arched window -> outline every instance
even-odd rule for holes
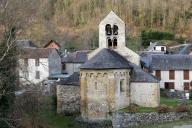
[[[109,38],[107,39],[108,43],[108,48],[112,48],[113,44],[112,45],[112,40]]]
[[[116,48],[117,48],[117,38],[114,38],[113,41],[113,47]]]
[[[113,35],[118,35],[118,29],[119,29],[117,25],[114,25],[113,28]]]
[[[107,35],[112,35],[112,31],[111,26],[110,24],[107,24],[105,28],[106,34]]]

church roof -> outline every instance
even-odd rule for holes
[[[143,71],[140,67],[134,64],[132,64],[133,68],[131,75],[131,82],[136,82],[151,83],[158,83],[159,81],[160,80],[156,77],[147,72]]]
[[[103,49],[97,54],[89,60],[84,64],[81,67],[81,69],[128,69],[132,68],[130,64],[131,63],[126,60],[126,59],[116,52],[110,49],[105,48]]]

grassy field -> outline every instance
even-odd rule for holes
[[[49,127],[50,128],[75,128],[75,117],[71,116],[65,116],[59,115],[56,113],[52,111],[44,111],[41,115],[43,120],[47,122]]]
[[[181,100],[179,99],[175,99],[162,97],[161,96],[160,101],[161,106],[162,104],[166,105],[170,107],[175,107],[181,103]],[[138,106],[137,108],[137,112],[142,113],[155,112],[155,108],[141,107]],[[128,109],[126,108],[124,108],[118,111],[122,112],[128,112]],[[188,101],[190,105],[191,104],[192,106],[192,101]]]
[[[41,119],[43,124],[44,124],[45,128],[77,128],[77,126],[75,126],[75,117],[73,116],[65,116],[59,115],[57,114],[55,109],[48,107],[48,105],[45,105],[45,108],[41,111],[39,115],[40,115],[40,119]],[[178,121],[176,122],[171,122],[159,124],[158,125],[156,124],[142,126],[138,126],[138,128],[171,128],[172,126],[186,124],[192,124],[192,121]],[[161,104],[165,104],[173,107],[179,105],[181,101],[177,99],[172,99],[161,97],[161,101],[160,102]],[[138,112],[142,113],[151,112],[155,112],[155,108],[152,108],[138,107]],[[128,109],[126,108],[119,110],[121,112],[128,112]],[[48,100],[50,103],[50,97],[45,100]],[[191,103],[192,105],[192,102]]]

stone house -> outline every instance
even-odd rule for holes
[[[80,113],[80,87],[79,76],[79,72],[75,72],[70,76],[68,78],[64,79],[57,83],[56,89],[57,101],[57,113],[60,114],[68,115],[72,115]]]
[[[56,74],[61,74],[61,61],[60,57],[58,53],[55,49],[49,48],[34,48],[30,47],[32,48],[20,48],[20,52],[19,67],[18,66],[19,70],[20,81],[21,81],[25,84],[30,83],[28,82],[37,83],[42,82],[42,81],[47,79],[50,76]]]
[[[61,57],[62,67],[62,73],[63,73],[69,76],[71,75],[75,72],[79,72],[80,70],[80,66],[86,62],[87,60],[87,54],[90,52],[87,50],[81,50],[83,51],[78,51],[71,53],[66,53]]]
[[[148,73],[144,71],[140,68],[140,58],[136,53],[129,49],[125,45],[125,24],[114,12],[110,12],[108,16],[100,24],[99,29],[99,48],[91,52],[88,56],[88,60],[84,61],[81,64],[79,78],[81,79],[77,79],[77,74],[75,73],[66,79],[61,83],[57,86],[57,112],[60,113],[68,114],[68,112],[73,113],[75,110],[68,109],[79,105],[80,110],[83,120],[105,120],[110,118],[110,113],[122,108],[129,106],[131,104],[135,104],[146,107],[157,107],[160,101],[159,84],[159,80],[155,77]],[[78,92],[80,92],[80,99],[79,99]],[[78,102],[75,101],[81,100]],[[73,97],[72,99],[69,97]]]
[[[157,107],[160,101],[159,84],[159,80],[155,77],[148,73],[144,71],[140,68],[140,59],[139,55],[134,52],[126,47],[125,34],[125,24],[114,12],[110,12],[106,18],[100,23],[99,28],[99,48],[95,50],[88,55],[88,61],[80,67],[80,84],[81,106],[81,115],[84,120],[105,120],[110,118],[110,113],[111,113],[117,110],[128,106],[132,103],[137,104],[141,106],[148,107]]]
[[[192,56],[190,55],[175,54],[173,55],[154,55],[151,57],[151,61],[149,65],[149,72],[150,70],[152,74],[161,79],[160,83],[160,87],[162,88],[175,90],[184,91],[188,92],[188,91],[192,89],[191,83],[192,79]]]
[[[43,48],[54,48],[58,50],[61,48],[60,44],[53,40],[51,40],[46,44],[45,44]]]
[[[82,65],[80,73],[81,109],[81,114],[84,119],[89,120],[104,120],[110,118],[110,113],[117,110],[128,106],[132,103],[142,106],[147,107],[157,107],[159,104],[159,81],[153,76],[145,72],[136,65],[128,61],[118,53],[111,49],[104,48],[92,58]]]

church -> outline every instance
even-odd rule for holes
[[[99,48],[95,49],[95,50],[88,54],[88,61],[83,64],[80,68],[80,107],[81,117],[85,120],[105,120],[110,118],[110,113],[126,107],[132,104],[136,104],[140,106],[147,107],[155,107],[159,106],[160,102],[160,98],[159,79],[148,73],[144,71],[140,68],[140,56],[136,53],[130,49],[126,47],[126,41],[125,34],[126,36],[125,28],[125,24],[112,10],[101,22],[99,25]]]

